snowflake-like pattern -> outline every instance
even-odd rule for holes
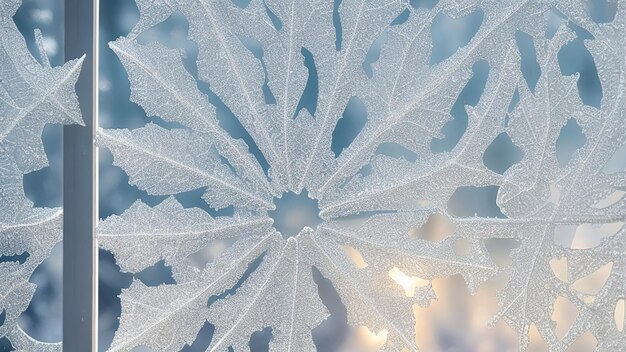
[[[150,115],[185,127],[168,129],[152,123],[134,130],[99,129],[98,143],[112,152],[115,164],[125,170],[132,184],[153,195],[170,195],[205,187],[203,198],[212,208],[234,207],[233,217],[213,217],[198,208],[184,208],[172,196],[153,208],[138,201],[122,214],[104,219],[98,227],[100,246],[113,252],[122,271],[137,272],[161,260],[171,267],[176,284],[149,287],[137,280],[121,293],[122,313],[111,351],[147,346],[156,351],[174,351],[191,344],[206,320],[216,325],[209,351],[248,350],[248,336],[266,327],[272,327],[271,351],[314,351],[311,330],[328,316],[313,280],[313,269],[332,281],[347,309],[349,325],[389,331],[385,351],[416,350],[412,304],[426,305],[435,297],[430,280],[460,273],[473,292],[484,281],[504,273],[510,278],[499,294],[500,310],[492,320],[504,319],[519,335],[521,348],[527,347],[529,327],[534,324],[552,351],[562,351],[587,330],[596,337],[600,351],[616,351],[624,347],[624,335],[615,325],[613,311],[625,292],[625,170],[608,170],[606,165],[625,144],[624,118],[625,18],[621,1],[611,24],[595,24],[578,1],[440,1],[430,8],[403,1],[253,1],[242,7],[228,0],[137,0],[141,19],[129,35],[108,44],[126,68],[131,84],[131,98]],[[558,59],[561,48],[578,39],[568,22],[592,35],[584,42],[595,62],[603,91],[600,106],[584,104],[577,90],[577,75],[562,75]],[[275,229],[267,212],[274,208],[273,197],[305,191],[319,202],[323,223],[285,240]],[[176,12],[182,13],[189,21],[189,39],[198,46],[197,79],[183,63],[181,51],[138,42],[139,35]],[[440,62],[432,57],[431,26],[438,16],[458,18],[480,14],[482,22],[472,40]],[[461,91],[480,68],[489,71],[479,101],[464,104],[468,127],[450,151],[432,151],[433,141],[440,139]],[[197,84],[205,83],[228,106],[254,140],[269,166],[267,174],[246,144],[221,128],[212,106]],[[356,138],[337,157],[331,149],[334,129],[351,99],[358,99],[367,111],[367,122]],[[474,193],[497,190],[498,217],[486,217],[455,211],[450,201],[465,192]],[[572,248],[553,241],[562,228],[578,228],[608,225],[614,231],[587,248]],[[495,171],[484,165],[483,156],[497,138],[506,139],[524,155],[507,169]],[[556,298],[563,296],[576,306],[580,314],[566,335],[556,337],[550,314]],[[565,163],[556,154],[560,131],[573,118],[587,140]],[[495,266],[484,243],[491,238],[514,238],[520,245],[512,251],[513,264],[508,267]],[[188,258],[216,240],[233,241],[233,245],[205,267],[197,269]],[[611,262],[611,272],[602,288],[591,296],[578,290],[576,282]],[[314,59],[317,100],[313,106],[303,106],[301,98],[313,73],[302,60]],[[541,71],[534,82],[522,76],[520,67],[528,60]],[[519,51],[518,36],[529,37],[535,50],[534,58]],[[379,58],[365,69],[364,59],[375,43],[381,43]],[[555,31],[547,26],[550,12],[567,19]],[[556,276],[552,267],[554,260],[566,260],[567,275]],[[431,232],[444,231],[450,236],[436,240]],[[402,153],[384,152],[389,147]]]

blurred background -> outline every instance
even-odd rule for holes
[[[436,280],[432,283],[438,299],[426,308],[415,306],[416,340],[425,351],[517,351],[516,334],[502,322],[490,329],[484,324],[497,310],[496,290],[504,284],[506,276],[487,281],[472,297],[460,275]],[[141,107],[129,101],[130,86],[126,72],[116,56],[107,46],[108,42],[128,33],[138,20],[139,13],[133,0],[101,0],[100,5],[100,127],[136,129],[151,121],[166,128],[180,127],[153,116],[147,116]],[[30,280],[38,285],[33,301],[20,320],[20,325],[35,339],[52,342],[61,340],[61,299],[62,247],[59,243],[50,258],[40,265]],[[99,349],[104,352],[110,345],[118,324],[120,309],[119,293],[136,278],[148,285],[175,283],[170,270],[162,261],[139,273],[122,273],[109,252],[101,250],[99,271]],[[319,294],[332,315],[312,332],[318,351],[376,351],[384,343],[386,331],[371,331],[366,327],[348,327],[345,309],[331,282],[320,275],[316,275]],[[37,58],[33,30],[39,27],[43,33],[45,48],[52,65],[63,64],[63,0],[25,0],[14,19],[33,53]],[[584,39],[594,39],[587,31],[566,20],[557,10],[548,15],[551,24],[545,36],[550,37],[561,23],[566,23],[578,37],[560,50],[559,61],[563,75],[580,74],[578,89],[586,105],[599,106],[602,91],[593,59],[585,46]],[[138,199],[153,206],[166,198],[153,196],[128,184],[128,177],[123,170],[112,165],[112,155],[105,149],[100,149],[99,218],[120,214]],[[61,126],[48,124],[42,136],[50,163],[47,168],[25,175],[24,182],[27,195],[38,207],[53,207],[62,205],[61,182]],[[482,23],[483,15],[479,9],[468,15],[455,20],[441,13],[432,25],[433,50],[431,60],[432,65],[444,60],[470,41]],[[454,147],[467,127],[466,105],[476,105],[486,82],[489,67],[484,61],[473,65],[473,74],[450,111],[451,119],[442,130],[445,138],[432,140],[432,152],[448,151]],[[139,37],[141,43],[159,42],[168,47],[180,49],[187,69],[197,80],[197,47],[187,37],[188,23],[181,13],[174,14]],[[467,188],[454,194],[449,210],[458,216],[474,215],[504,217],[495,203],[497,187]],[[211,90],[207,83],[198,81],[198,87],[216,108],[219,124],[234,137],[243,139],[266,169],[267,165],[254,142],[229,109]],[[364,126],[367,113],[362,105],[350,102],[333,136],[333,150],[337,156]],[[524,156],[506,134],[501,134],[484,155],[485,166],[501,174]],[[562,132],[556,155],[566,163],[573,151],[585,144],[585,137],[575,120],[571,119]],[[186,207],[198,207],[215,216],[232,214],[232,208],[212,209],[201,198],[204,188],[175,196]],[[615,15],[615,1],[589,0],[587,10],[595,22],[611,22]],[[296,218],[313,225],[317,220],[316,205],[308,202],[308,209],[301,214],[286,213],[280,210],[272,215],[277,222],[287,223]],[[512,240],[492,242],[490,252],[498,265],[510,265],[509,251],[518,245]],[[204,351],[211,339],[213,327],[208,321],[200,331],[195,342],[183,351]],[[250,351],[267,351],[272,329],[265,329],[252,335],[250,339]],[[371,64],[377,60],[386,37],[383,33],[374,43],[363,63],[364,71],[371,76]],[[523,57],[535,57],[532,38],[521,34],[515,38]],[[531,63],[521,65],[526,82],[536,82],[541,72]],[[595,343],[593,336],[587,336],[569,350],[574,351],[591,351]],[[552,316],[563,330],[572,315],[566,307]],[[304,197],[284,197],[282,209],[294,208],[308,199]],[[410,0],[413,9],[431,9],[438,0]],[[531,330],[533,350],[545,350],[540,338]],[[415,156],[392,148],[384,153],[414,160]],[[216,243],[210,257],[221,251],[228,244]],[[393,24],[405,22],[408,15],[401,13]],[[247,1],[233,1],[244,8]],[[260,50],[252,45],[249,49],[254,52]],[[342,1],[334,0],[336,7]]]

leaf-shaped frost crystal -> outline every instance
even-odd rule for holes
[[[84,58],[69,61],[60,67],[51,67],[41,42],[41,32],[35,30],[35,36],[38,41],[42,64],[38,63],[28,50],[24,38],[14,23],[13,18],[22,1],[3,1],[0,5],[0,302],[0,338],[7,338],[13,348],[19,351],[61,351],[61,344],[40,342],[28,335],[17,323],[20,315],[27,309],[37,286],[29,281],[34,270],[49,256],[52,249],[62,238],[62,212],[60,208],[34,208],[32,202],[24,196],[23,175],[49,165],[43,148],[42,133],[46,124],[83,124],[74,88]]]
[[[121,293],[122,315],[110,350],[129,350],[142,345],[157,351],[173,351],[192,344],[206,322],[215,326],[208,350],[246,350],[252,333],[271,328],[271,351],[315,351],[311,332],[329,315],[313,278],[318,274],[332,282],[347,311],[348,325],[386,333],[385,351],[416,350],[413,305],[427,306],[436,297],[431,280],[459,274],[472,293],[491,278],[503,278],[506,283],[499,291],[500,308],[491,321],[504,320],[519,336],[519,348],[527,348],[531,332],[536,330],[551,350],[564,350],[588,333],[595,337],[598,350],[619,350],[625,341],[614,314],[625,293],[624,259],[625,173],[619,158],[626,142],[624,114],[626,11],[620,2],[611,23],[594,23],[582,3],[566,1],[458,1],[420,2],[348,0],[336,1],[168,1],[136,0],[141,18],[128,36],[108,43],[128,72],[132,99],[150,115],[176,125],[170,129],[153,124],[133,130],[99,129],[98,143],[112,152],[115,164],[126,170],[130,183],[153,195],[172,195],[199,189],[212,209],[232,207],[234,215],[211,217],[201,209],[184,207],[172,196],[152,208],[139,200],[123,213],[102,220],[98,229],[101,246],[112,252],[123,271],[137,273],[161,261],[171,268],[175,283],[153,287],[136,280]],[[591,106],[579,96],[580,77],[568,75],[560,59],[562,49],[573,43],[584,46],[593,59],[602,89],[600,106]],[[190,69],[188,53],[141,40],[143,34],[175,13],[184,16],[189,23],[188,40],[198,48],[196,68]],[[281,199],[304,197],[317,206],[309,222],[291,217],[299,232],[281,224]],[[254,142],[237,139],[223,128],[206,93],[206,87],[230,109]],[[451,23],[472,22],[472,35],[445,49],[432,47],[443,20]],[[551,312],[560,296],[568,299],[580,312],[568,331],[555,333]],[[581,249],[557,239],[564,228],[580,233],[595,226],[610,232]],[[559,137],[568,121],[575,121],[585,139],[561,157]],[[504,265],[492,254],[492,241],[510,240],[517,244],[510,254],[512,265]],[[227,241],[231,247],[199,266],[193,260],[215,241]],[[610,267],[604,285],[592,291],[580,289],[587,276]],[[350,124],[356,125],[354,134],[339,133]],[[500,164],[490,158],[508,158]]]

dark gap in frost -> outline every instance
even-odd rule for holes
[[[126,36],[137,23],[140,17],[139,10],[135,1],[133,0],[108,0],[104,2],[100,2],[99,13],[100,11],[100,27],[99,31],[101,35],[100,44],[103,47],[108,47],[107,43],[121,36]],[[123,17],[119,15],[123,13]]]
[[[24,264],[27,259],[30,255],[27,251],[24,252],[20,254],[8,255],[0,255],[0,263],[15,262],[20,264]],[[0,319],[1,323],[2,319]]]
[[[233,3],[237,6],[243,9],[247,7],[250,4],[251,0],[232,0]]]
[[[516,87],[516,88],[510,102],[508,107],[507,110],[509,113],[513,111],[519,102],[520,100],[520,95],[518,87]]]
[[[42,135],[42,139],[44,150],[48,160],[48,166],[23,175],[23,184],[26,197],[33,202],[34,207],[58,207],[62,206],[62,153],[62,126],[57,124],[47,124],[44,128]]]
[[[512,166],[522,160],[524,153],[518,146],[513,143],[510,137],[506,132],[503,132],[498,135],[486,149],[483,155],[483,164],[489,169],[497,173],[502,174]]]
[[[267,4],[268,3],[264,0],[263,0],[263,4],[267,14],[274,27],[277,31],[281,30],[283,26],[283,24],[279,17],[275,14]]]
[[[510,255],[512,250],[520,246],[520,242],[512,238],[490,238],[483,241],[484,245],[487,250],[489,255],[495,264],[500,267],[506,267],[512,265],[512,259]]]
[[[398,159],[404,159],[412,163],[416,161],[418,156],[416,153],[397,143],[391,142],[386,142],[380,144],[375,152],[375,155],[383,155],[391,157]]]
[[[318,76],[314,58],[311,52],[302,46],[301,53],[304,59],[304,65],[308,71],[308,78],[304,89],[293,116],[294,120],[297,117],[301,109],[305,108],[311,116],[315,116],[318,101],[319,87]]]
[[[152,207],[163,201],[168,196],[157,196],[151,195],[135,186],[129,184],[129,178],[125,171],[118,167],[113,165],[113,156],[109,150],[105,148],[99,148],[99,178],[100,182],[99,193],[99,217],[102,219],[114,214],[119,215],[127,209],[138,199]]]
[[[216,109],[216,115],[219,126],[225,130],[233,139],[242,139],[247,146],[249,150],[257,160],[267,176],[269,169],[269,164],[256,143],[231,110],[210,88],[209,84],[199,79],[197,65],[198,49],[195,41],[187,40],[185,47],[185,55],[183,58],[183,64],[185,68],[192,76],[196,81],[198,89],[207,96],[209,101]]]
[[[373,167],[371,166],[371,162],[361,167],[357,173],[363,177],[370,176],[373,171]],[[346,180],[341,186],[341,187],[345,186],[345,184],[350,180]]]
[[[131,285],[133,278],[133,274],[121,272],[112,253],[103,249],[99,249],[98,301],[99,319],[98,323],[99,333],[98,332],[100,349],[107,350],[111,344],[113,339],[113,335],[119,326],[119,319],[110,319],[111,316],[116,317],[120,317],[121,311],[121,304],[119,296],[123,288],[127,288]]]
[[[209,97],[209,102],[216,107],[216,114],[219,126],[225,130],[232,138],[241,139],[245,142],[248,147],[249,151],[257,160],[267,176],[270,166],[267,160],[254,140],[235,115],[217,95],[212,91],[210,89],[208,84],[199,80],[199,86],[204,87],[200,90]]]
[[[520,96],[518,87],[516,85],[516,88],[507,109],[507,113],[505,114],[504,121],[504,128],[508,128],[510,117],[509,113],[511,113],[515,108],[519,102],[520,100]]]
[[[416,153],[397,143],[391,142],[384,142],[379,145],[375,151],[373,155],[383,155],[397,159],[404,159],[407,161],[412,163],[416,161],[418,156]],[[369,176],[373,170],[370,158],[370,162],[362,167],[358,172],[361,176]]]
[[[323,276],[319,270],[314,266],[312,266],[312,273],[314,281],[318,288],[318,294],[323,304],[329,311],[330,315],[316,327],[312,331],[312,337],[318,352],[331,352],[338,351],[341,345],[348,335],[349,331],[349,327],[347,321],[347,310],[331,281]]]
[[[151,266],[146,268],[140,272],[136,273],[135,277],[143,282],[147,286],[158,286],[164,284],[177,284],[172,275],[172,271],[171,267],[166,265],[164,260],[161,260]]]
[[[336,51],[340,51],[342,47],[342,28],[341,19],[339,11],[339,7],[340,7],[342,0],[334,0],[333,7],[333,25],[335,29],[335,33],[336,37],[335,43]]]
[[[36,41],[34,31],[36,27],[34,22],[31,18],[30,12],[37,7],[29,1],[23,1],[21,5],[20,5],[12,19],[18,29],[24,38],[28,50],[33,57],[41,64],[41,57]]]
[[[249,151],[257,160],[267,176],[270,166],[265,157],[256,143],[238,119],[226,104],[212,91],[207,83],[199,80],[197,80],[200,91],[207,95],[210,103],[215,106],[219,126],[225,130],[233,139],[242,139],[247,146]],[[196,49],[196,58],[197,56],[197,47]]]
[[[261,330],[253,332],[251,335],[249,342],[250,352],[269,352],[269,344],[273,336],[273,329],[270,327],[266,327]]]
[[[450,213],[455,216],[462,217],[484,217],[507,218],[500,209],[496,202],[499,186],[486,186],[482,187],[470,186],[462,186],[457,188],[448,201],[447,205]]]
[[[589,15],[595,23],[608,23],[612,22],[615,18],[617,9],[618,0],[588,0],[586,5],[586,9]]]
[[[179,10],[174,10],[170,16],[141,33],[137,37],[137,42],[142,45],[145,45],[153,43],[158,43],[170,49],[183,49],[187,46],[189,41],[187,38],[189,28],[189,24],[184,14]]]
[[[518,30],[515,34],[515,40],[521,56],[521,68],[522,74],[530,90],[534,93],[536,86],[541,74],[541,69],[537,60],[533,37],[526,33]]]
[[[15,351],[15,349],[12,345],[10,341],[7,337],[1,337],[0,340],[0,351],[5,352]]]
[[[431,34],[433,46],[429,64],[432,66],[441,62],[453,55],[462,47],[468,44],[478,31],[482,23],[484,17],[484,13],[482,9],[475,9],[472,13],[455,19],[443,13],[436,14],[431,27]]]
[[[264,56],[264,51],[261,42],[253,38],[249,37],[242,36],[238,36],[238,38],[243,45],[251,52],[256,59],[260,61],[264,74],[264,82],[262,88],[264,99],[266,104],[276,104],[276,100],[268,84],[269,81],[267,67],[263,58]]]
[[[611,174],[619,172],[626,171],[626,144],[621,145],[607,161],[602,168],[602,172],[606,174]]]
[[[30,336],[40,341],[53,343],[62,341],[62,287],[54,283],[62,281],[62,267],[58,264],[62,263],[63,249],[62,243],[57,243],[52,249],[51,254],[40,264],[36,268],[33,272],[28,281],[36,285],[35,291],[31,300],[26,310],[19,316],[18,323],[21,328]]]
[[[222,239],[215,239],[201,248],[190,254],[186,258],[186,260],[190,266],[201,271],[205,269],[209,264],[214,262],[225,250],[233,245],[242,236]]]
[[[186,344],[179,352],[205,352],[209,347],[213,337],[215,329],[215,326],[207,321],[205,321],[202,327],[199,331],[195,339],[191,345]]]
[[[4,323],[6,318],[6,311],[4,308],[1,313],[0,311],[0,325],[1,327]]]
[[[236,170],[235,169],[232,165],[226,158],[221,155],[219,155],[220,162],[224,165],[227,166],[232,173],[236,174]]]
[[[389,35],[387,31],[383,31],[383,33],[373,42],[368,51],[366,55],[362,64],[362,67],[368,78],[373,78],[373,70],[372,65],[380,59],[381,50],[383,45],[385,44],[388,39]]]
[[[331,149],[334,153],[335,157],[339,156],[344,149],[348,148],[364,127],[368,120],[366,107],[362,101],[356,96],[352,96],[348,102],[341,117],[338,121],[332,135]]]
[[[579,73],[577,84],[579,95],[583,103],[586,105],[600,108],[603,93],[595,62],[593,57],[585,45],[584,40],[594,40],[593,36],[589,32],[570,21],[568,26],[578,35],[575,39],[561,47],[557,55],[560,68],[561,74],[567,76]]]
[[[548,39],[552,39],[556,33],[561,24],[567,17],[554,7],[551,7],[549,11],[546,14],[546,18],[547,24],[545,32],[545,37]]]
[[[179,10],[176,10],[166,19],[143,32],[137,37],[137,42],[143,45],[154,43],[159,43],[164,46],[171,49],[180,49],[185,50],[194,43],[188,40],[187,37],[189,26],[187,19]],[[166,121],[158,116],[148,116],[151,122],[166,129],[183,129],[187,127],[175,121]],[[182,62],[186,68],[186,58],[183,55]]]
[[[361,177],[366,177],[370,175],[371,175],[374,170],[371,163],[368,163],[364,165],[357,171],[357,174],[361,175]],[[341,187],[345,186],[348,182],[350,180],[346,180],[341,186]]]
[[[99,126],[106,129],[113,128],[124,128],[133,129],[145,126],[151,120],[140,106],[130,101],[130,84],[127,73],[117,56],[107,44],[121,36],[126,36],[139,18],[139,12],[135,3],[124,0],[111,0],[100,5],[100,69],[99,96],[101,111],[99,118]],[[139,36],[139,43],[159,42],[168,47],[172,47],[175,41],[171,33],[180,27],[180,18],[184,18],[180,12],[175,12],[163,22],[152,27]],[[167,129],[167,126],[161,124],[161,120],[152,118],[153,122]],[[124,9],[125,15],[120,17],[116,14],[119,9]],[[133,19],[128,23],[130,27],[124,22]]]
[[[226,105],[210,88],[209,84],[199,79],[197,63],[198,53],[198,49],[197,44],[193,41],[188,39],[188,34],[189,24],[187,19],[178,9],[169,18],[152,28],[158,29],[158,26],[164,25],[161,31],[156,31],[152,38],[144,34],[150,30],[141,34],[139,39],[144,36],[144,41],[158,41],[162,44],[170,48],[177,48],[185,50],[182,58],[183,66],[196,81],[198,89],[203,93],[207,95],[209,101],[216,109],[216,114],[219,124],[232,138],[241,139],[245,142],[249,150],[257,160],[267,176],[269,168],[269,164],[255,142],[231,110]],[[173,28],[176,28],[177,38],[172,38]],[[165,31],[167,35],[159,34]]]
[[[373,70],[372,65],[380,59],[381,49],[388,39],[389,35],[388,31],[384,30],[376,39],[371,45],[367,52],[362,64],[362,68],[368,77],[369,78],[373,78]],[[390,24],[390,26],[394,26],[403,24],[407,21],[410,15],[410,10],[407,8],[400,13]]]
[[[36,61],[42,64],[42,57],[36,42],[34,31],[36,28],[40,29],[44,39],[53,39],[50,43],[49,49],[46,53],[52,67],[64,65],[63,42],[58,42],[53,38],[63,38],[63,33],[58,31],[63,31],[63,26],[58,26],[56,21],[49,19],[56,19],[62,16],[63,8],[56,6],[44,6],[40,1],[28,0],[24,0],[20,5],[12,19],[25,41],[28,50]],[[48,20],[38,20],[34,18],[34,12],[41,9],[43,6],[51,16]]]
[[[568,26],[576,35],[582,39],[589,39],[593,40],[595,39],[593,35],[586,29],[580,26],[574,22],[572,21],[568,21]]]
[[[255,260],[248,264],[247,268],[240,278],[235,284],[234,286],[226,290],[220,294],[211,296],[207,302],[207,307],[210,308],[213,303],[220,299],[224,299],[235,294],[237,290],[241,287],[250,276],[259,266],[262,262],[267,252],[263,252],[262,254],[258,256]]]
[[[410,4],[413,8],[417,9],[422,8],[427,9],[431,9],[435,7],[439,0],[410,0]]]
[[[187,129],[187,127],[178,122],[174,121],[166,121],[161,118],[162,117],[156,116],[150,116],[149,118],[151,122],[161,127],[169,130],[176,129]]]
[[[583,132],[581,127],[577,122],[575,118],[569,118],[567,122],[561,129],[556,142],[556,156],[560,166],[563,167],[569,162],[576,151],[585,145],[586,141],[586,137]]]
[[[62,179],[63,161],[62,142],[63,126],[58,124],[46,124],[41,137],[48,162],[48,166],[31,172],[23,176],[24,191],[35,207],[58,207],[62,205]],[[27,48],[31,55],[42,65],[43,59],[35,38],[35,28],[40,29],[44,43],[44,49],[48,49],[45,53],[52,67],[60,66],[65,63],[63,57],[62,26],[58,26],[58,21],[34,20],[34,12],[46,7],[46,13],[54,18],[62,17],[63,7],[51,6],[46,6],[37,1],[22,1],[12,18],[13,21],[23,37]],[[47,46],[45,40],[49,41]]]
[[[399,25],[405,23],[408,19],[410,15],[410,11],[409,9],[405,9],[391,22],[390,26]]]
[[[306,226],[315,229],[322,221],[319,215],[319,209],[318,200],[310,198],[307,191],[303,190],[300,194],[289,192],[284,193],[279,197],[274,198],[275,209],[268,211],[268,214],[274,221],[273,227],[285,238],[296,236]]]
[[[443,138],[433,138],[431,141],[431,152],[436,153],[450,151],[455,147],[467,129],[468,121],[468,115],[465,109],[465,105],[475,106],[477,105],[484,90],[489,72],[489,64],[484,60],[478,60],[472,67],[473,74],[464,87],[452,107],[450,113],[452,117],[442,128],[442,133],[446,136]]]
[[[99,126],[105,129],[118,128],[136,129],[144,126],[151,121],[142,108],[129,100],[130,94],[130,85],[127,72],[124,70],[122,65],[117,56],[114,62],[113,59],[102,65],[119,66],[119,68],[112,68],[111,71],[120,72],[106,78],[106,82],[101,80],[101,85],[105,84],[109,87],[115,87],[116,93],[110,92],[111,88],[108,88],[104,91],[100,88],[99,97],[102,105],[106,105],[110,113],[103,113],[99,115]],[[124,118],[119,118],[119,116],[124,116]]]
[[[179,193],[174,195],[177,201],[185,208],[190,208],[194,207],[199,208],[205,211],[210,215],[214,217],[223,216],[233,216],[234,212],[234,207],[230,206],[220,209],[215,209],[210,206],[202,197],[205,193],[208,187],[201,187],[201,188]]]

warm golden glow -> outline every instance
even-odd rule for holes
[[[551,319],[556,322],[555,334],[559,340],[562,339],[572,326],[579,313],[577,308],[570,300],[562,296],[558,296],[554,303],[554,307]]]
[[[606,197],[595,204],[591,207],[598,209],[603,209],[608,207],[616,203],[622,199],[626,194],[626,192],[625,191],[617,190],[610,194]]]
[[[437,213],[432,213],[426,221],[420,228],[411,228],[409,231],[409,237],[418,237],[422,239],[434,242],[438,242],[442,241],[454,233],[455,227],[453,223],[444,215]]]
[[[424,225],[418,229],[409,232],[409,235],[421,238],[421,239],[434,242],[440,242],[444,240],[454,233],[455,228],[453,223],[444,214],[434,213],[429,216]]]
[[[567,257],[563,257],[558,259],[554,258],[549,261],[549,264],[554,274],[557,278],[563,282],[569,282],[568,275]]]
[[[389,276],[404,289],[406,297],[414,297],[415,287],[423,287],[429,285],[429,280],[425,280],[417,277],[409,276],[404,273],[396,267],[393,267],[389,272]]]
[[[371,332],[367,326],[359,326],[358,328],[352,329],[350,334],[347,340],[340,349],[340,352],[376,352],[382,349],[387,340],[388,332],[385,328],[375,333]]]
[[[579,336],[566,350],[566,352],[591,351],[593,351],[596,349],[598,342],[595,336],[591,332],[587,331]]]
[[[602,288],[605,284],[609,277],[612,271],[613,263],[609,262],[601,267],[597,270],[586,276],[575,281],[571,286],[574,289],[582,293],[590,295],[596,295]]]
[[[616,223],[596,224],[581,224],[576,228],[573,240],[571,246],[574,249],[586,249],[593,248],[599,245],[601,240],[604,238],[613,236],[621,229],[624,223],[620,222],[614,222]]]
[[[504,320],[500,320],[492,327],[488,327],[487,322],[499,311],[497,293],[506,283],[507,278],[504,276],[485,282],[473,294],[469,290],[461,274],[443,278],[436,278],[430,281],[436,297],[428,306],[413,305],[413,309],[415,320],[415,339],[420,351],[469,351],[484,352],[507,351],[518,351],[517,340],[515,332]],[[443,326],[448,336],[454,336],[454,339],[440,339]]]
[[[456,240],[454,243],[454,250],[456,254],[460,256],[465,257],[469,256],[471,253],[471,242],[464,238],[463,238]]]
[[[595,300],[595,297],[593,296],[585,295],[587,296],[583,296],[583,302],[589,305],[593,304]]]
[[[529,329],[529,340],[528,351],[531,352],[548,351],[548,347],[547,344],[541,335],[538,329],[534,323],[531,323]]]
[[[388,335],[388,331],[385,329],[380,330],[377,334],[370,331],[368,327],[364,326],[360,326],[357,330],[357,334],[362,341],[364,341],[367,346],[375,347],[376,349],[380,349],[386,343]]]
[[[590,223],[585,223],[578,225],[556,225],[554,232],[554,243],[565,248],[578,249],[590,249],[599,246],[603,239],[616,235],[624,225],[624,222],[615,222],[611,223],[600,224]]]
[[[614,317],[616,326],[618,330],[618,331],[622,332],[624,328],[626,304],[625,303],[625,298],[624,300],[623,298],[618,300],[616,304],[615,309]]]
[[[362,269],[368,266],[367,262],[365,261],[359,251],[354,248],[350,246],[342,246],[342,248],[345,254],[351,259],[353,263],[357,268]]]

